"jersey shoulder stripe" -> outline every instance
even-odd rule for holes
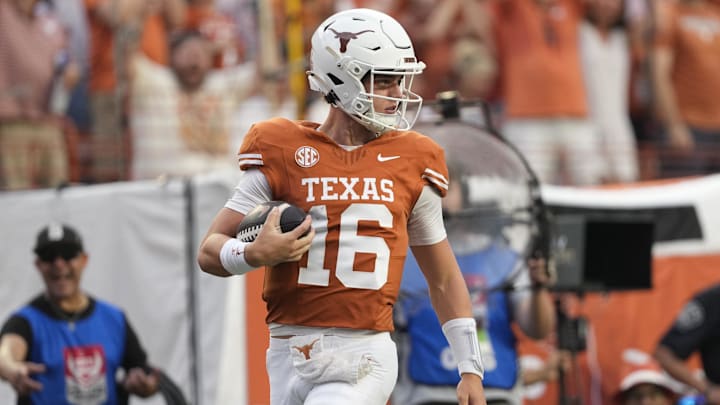
[[[239,153],[238,156],[238,163],[240,167],[244,169],[249,166],[262,166],[263,164],[262,154],[256,153]]]
[[[426,168],[422,176],[425,179],[437,187],[438,187],[447,191],[449,186],[449,182],[447,178],[440,173],[436,171],[429,168]]]
[[[274,118],[253,124],[245,136],[238,152],[238,164],[241,170],[246,170],[253,167],[264,166],[266,165],[267,156],[262,155],[267,152],[283,145],[287,145],[291,139],[295,139],[303,134],[303,130],[299,122],[283,118]]]

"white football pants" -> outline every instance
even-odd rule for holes
[[[301,377],[293,362],[293,352],[291,339],[271,338],[266,357],[266,362],[270,385],[270,405],[386,405],[397,380],[398,366],[397,348],[389,333],[383,332],[370,335],[343,336],[323,335],[322,340],[324,349],[330,356],[335,357],[332,353],[368,355],[372,358],[371,366],[363,370],[362,376],[355,383],[335,381],[327,382],[317,382]]]

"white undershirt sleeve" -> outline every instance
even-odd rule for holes
[[[430,186],[425,186],[412,211],[408,223],[409,246],[416,246],[431,245],[441,241],[447,237],[442,216],[442,197]]]
[[[259,169],[251,169],[243,172],[235,188],[234,195],[226,202],[225,207],[231,209],[240,213],[245,214],[260,204],[264,202],[272,200],[272,192],[265,176]]]

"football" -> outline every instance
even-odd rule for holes
[[[238,226],[236,237],[243,242],[252,242],[258,236],[269,213],[273,207],[277,206],[281,209],[280,224],[282,232],[287,232],[299,226],[304,220],[307,214],[298,206],[282,201],[269,201],[259,205],[247,213],[247,214]]]

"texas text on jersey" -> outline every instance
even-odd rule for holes
[[[267,179],[274,199],[290,202],[310,213],[316,234],[310,249],[299,262],[287,263],[266,269],[263,296],[268,308],[267,322],[320,327],[336,327],[389,331],[393,329],[392,307],[397,297],[408,246],[407,221],[424,186],[430,185],[443,197],[448,189],[448,175],[443,150],[428,137],[412,131],[390,131],[356,149],[348,151],[316,129],[318,124],[278,118],[256,124],[248,132],[239,151],[239,164],[242,171],[258,167]]]

